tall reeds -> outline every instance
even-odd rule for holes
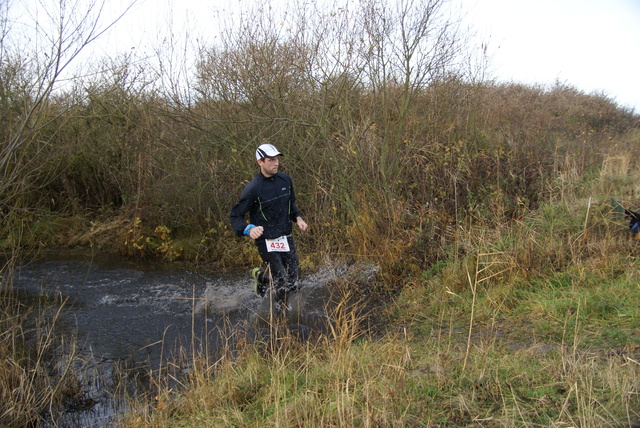
[[[0,314],[1,331],[0,338],[0,425],[8,427],[32,426],[47,420],[55,420],[61,408],[76,406],[83,407],[86,399],[81,373],[83,369],[73,334],[63,334],[58,328],[58,323],[66,302],[55,299],[50,301],[40,296],[27,303],[12,290],[8,290],[5,282]]]

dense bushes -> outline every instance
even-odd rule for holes
[[[286,16],[286,31],[271,11],[255,11],[222,31],[218,44],[201,48],[193,79],[173,84],[161,68],[126,57],[105,63],[91,79],[77,80],[73,88],[45,99],[36,129],[24,135],[31,143],[16,153],[23,167],[13,181],[21,190],[5,197],[6,210],[45,210],[58,215],[88,215],[93,224],[117,215],[147,237],[160,225],[171,231],[175,244],[185,247],[171,254],[222,261],[220,241],[224,239],[226,249],[238,241],[228,240],[227,215],[242,186],[257,171],[252,150],[266,140],[285,153],[283,169],[294,176],[300,205],[312,228],[301,240],[306,252],[344,254],[402,260],[420,267],[441,257],[448,227],[481,217],[499,222],[518,217],[544,200],[554,178],[573,169],[579,175],[599,165],[608,151],[631,142],[627,133],[639,124],[637,115],[619,107],[604,95],[586,94],[565,84],[549,87],[471,81],[454,61],[467,53],[461,47],[466,41],[442,15],[443,3],[429,2],[428,10],[391,8],[375,3],[333,14],[295,9]],[[6,84],[0,102],[6,112],[24,105]],[[121,246],[125,238],[111,241]]]
[[[567,87],[544,91],[535,87],[485,84],[475,87],[455,80],[425,89],[400,124],[398,118],[382,124],[368,119],[375,111],[364,112],[371,95],[366,92],[349,94],[349,100],[359,111],[327,113],[324,105],[305,105],[306,114],[315,113],[315,117],[296,118],[296,104],[281,117],[253,119],[237,105],[220,106],[218,100],[194,105],[190,110],[180,110],[151,97],[109,100],[106,93],[96,93],[80,107],[76,107],[53,138],[30,189],[32,208],[47,208],[62,215],[102,207],[111,207],[113,215],[137,216],[152,229],[162,224],[182,235],[203,235],[214,225],[224,223],[241,187],[256,171],[253,161],[253,148],[262,141],[271,141],[284,152],[283,169],[295,176],[300,205],[313,226],[313,232],[301,242],[315,249],[341,248],[343,252],[375,256],[381,242],[403,240],[413,245],[425,235],[438,235],[448,223],[463,222],[469,215],[493,218],[498,223],[518,216],[546,199],[550,181],[572,167],[580,174],[602,163],[605,153],[624,142],[624,132],[633,128],[635,117],[596,95],[587,96]],[[445,118],[430,115],[443,99],[442,92],[452,97],[471,91],[476,93],[473,104],[456,105],[455,98]],[[407,237],[406,232],[419,230],[419,237]],[[585,101],[591,102],[594,110],[588,110]],[[562,96],[568,104],[558,105]]]

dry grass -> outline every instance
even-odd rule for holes
[[[522,217],[519,221],[494,227],[480,224],[459,231],[455,248],[462,250],[432,271],[407,283],[393,305],[387,307],[388,324],[383,335],[370,335],[365,328],[365,312],[349,292],[338,298],[325,334],[316,341],[300,341],[285,332],[269,342],[252,344],[236,337],[231,351],[215,361],[200,359],[184,391],[166,391],[154,402],[153,411],[128,415],[128,426],[170,427],[193,426],[359,426],[367,427],[506,426],[600,427],[607,426],[635,426],[640,420],[640,350],[638,340],[640,296],[637,285],[637,242],[628,240],[626,225],[612,214],[608,194],[597,198],[584,198],[602,188],[602,177],[583,182],[573,192]],[[335,286],[342,291],[359,289],[363,285],[344,281]]]
[[[73,336],[61,335],[57,326],[66,302],[41,300],[32,306],[26,306],[19,302],[10,289],[5,289],[3,293],[1,318],[0,350],[0,425],[8,427],[19,427],[30,426],[54,416],[61,407],[82,409],[87,403],[81,379],[84,364],[77,352],[77,347]]]
[[[480,218],[457,225],[453,231],[437,239],[448,255],[417,276],[413,234],[403,234],[404,246],[390,245],[386,249],[395,253],[382,268],[393,272],[384,276],[348,275],[331,283],[334,293],[326,324],[307,341],[277,323],[262,341],[244,335],[233,326],[227,326],[225,340],[217,355],[190,353],[186,379],[168,366],[148,375],[153,394],[130,395],[130,409],[122,423],[130,427],[245,426],[487,426],[579,426],[583,427],[630,426],[640,421],[640,350],[637,346],[640,324],[637,259],[639,243],[628,239],[625,221],[612,212],[609,189],[615,187],[622,195],[633,193],[636,179],[632,161],[626,176],[603,174],[589,178],[570,175],[559,179],[557,198],[509,223]],[[3,424],[10,427],[34,423],[72,397],[83,398],[76,365],[75,344],[53,333],[64,301],[30,305],[38,314],[36,324],[29,324],[26,311],[8,291],[3,314],[2,355]],[[365,247],[376,244],[372,234],[379,227],[365,208],[366,217],[353,241]],[[398,295],[373,311],[364,298],[372,289],[401,289]],[[370,330],[371,319],[387,321],[384,329]],[[400,205],[388,211],[400,219],[408,207]],[[406,272],[393,271],[404,259],[413,266]],[[399,277],[403,284],[379,284]],[[422,221],[429,213],[413,211]],[[386,260],[381,251],[376,260]]]

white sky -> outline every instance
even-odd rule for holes
[[[460,3],[465,11],[467,21],[477,29],[478,37],[487,41],[490,58],[490,76],[498,81],[550,85],[557,81],[574,87],[587,93],[601,92],[623,106],[633,108],[640,114],[640,0],[451,0]],[[157,42],[158,35],[170,28],[180,31],[185,21],[193,36],[211,37],[216,31],[216,17],[223,17],[240,5],[246,5],[253,0],[139,0],[135,7],[99,45],[106,49],[128,50],[134,47],[140,52]],[[109,0],[108,5],[115,11],[131,0]]]
[[[499,80],[532,83],[551,84],[556,81],[573,86],[588,93],[601,91],[621,105],[633,108],[640,114],[640,0],[460,0],[469,5],[469,17],[480,33],[489,40],[489,50],[493,53],[491,63],[492,71]]]

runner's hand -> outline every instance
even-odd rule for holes
[[[263,226],[257,226],[252,228],[251,228],[249,232],[249,236],[254,240],[259,238],[263,234],[264,230]]]
[[[300,217],[297,217],[296,222],[300,230],[304,232],[305,231],[307,230],[308,226],[306,222]]]

